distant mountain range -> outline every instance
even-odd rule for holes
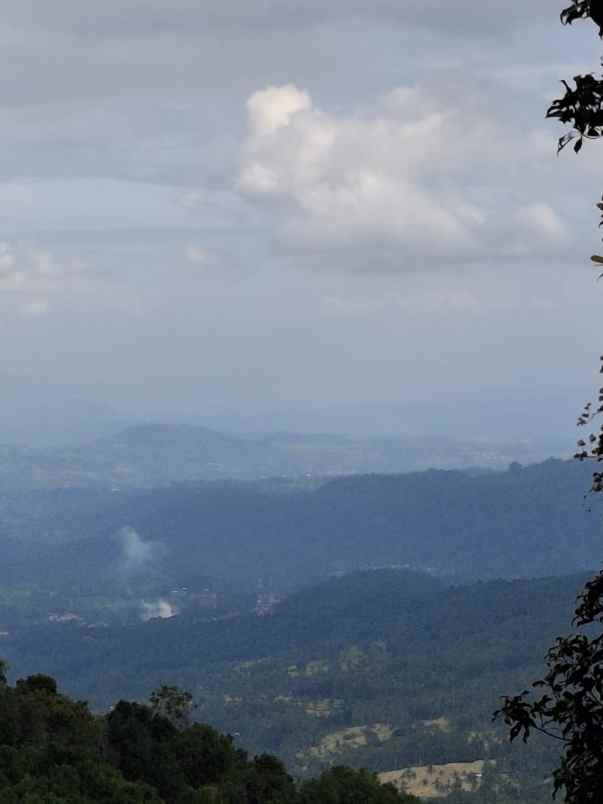
[[[530,463],[550,456],[545,446],[526,443],[457,442],[447,438],[403,437],[355,438],[328,434],[304,435],[287,433],[232,435],[197,426],[182,425],[142,424],[128,427],[83,445],[35,448],[10,444],[0,445],[0,487],[6,491],[63,488],[147,488],[185,481],[226,479],[252,479],[281,476],[292,477],[329,477],[352,474],[409,472],[430,468],[501,469],[514,461]]]
[[[295,406],[284,402],[276,407],[267,402],[260,408],[241,399],[226,400],[222,405],[209,404],[202,394],[181,397],[178,410],[132,386],[100,386],[62,381],[58,378],[22,375],[0,372],[0,443],[31,447],[51,447],[86,444],[141,422],[186,424],[205,427],[222,433],[299,433],[306,435],[325,433],[363,438],[402,436],[413,438],[441,435],[461,443],[484,442],[517,445],[528,438],[539,446],[538,460],[565,449],[574,439],[576,414],[583,400],[576,400],[575,392],[553,393],[542,388],[532,391],[524,385],[516,389],[498,390],[479,388],[473,396],[449,397],[446,387],[437,396],[420,399],[406,398],[376,402],[351,399],[337,402],[321,399],[319,392],[314,403]]]

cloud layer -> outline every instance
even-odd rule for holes
[[[359,0],[249,0],[244,4],[220,3],[215,0],[176,0],[168,7],[160,0],[122,0],[117,6],[97,0],[89,0],[85,8],[75,0],[58,0],[50,7],[36,0],[22,0],[5,10],[4,19],[15,26],[31,29],[52,30],[80,34],[95,35],[153,34],[159,32],[205,30],[209,27],[223,26],[240,29],[324,24],[328,20],[354,16],[382,18],[452,32],[499,31],[543,17],[550,9],[550,4],[543,0],[527,0],[519,5],[510,5],[500,0],[493,0],[486,6],[477,5],[469,0],[458,0],[445,4],[438,0],[407,0],[403,3],[392,0],[374,0],[370,3]]]
[[[302,408],[337,401],[405,401],[444,393],[455,399],[472,389],[572,386],[597,350],[598,303],[586,260],[599,246],[594,204],[602,189],[603,149],[586,148],[580,159],[554,157],[557,128],[544,122],[544,111],[561,77],[597,67],[600,43],[586,24],[563,30],[548,0],[518,3],[429,0],[250,0],[240,3],[211,0],[121,0],[117,3],[23,0],[3,8],[0,32],[6,68],[0,77],[0,303],[6,348],[0,352],[0,374],[30,375],[81,388],[80,394],[138,414],[202,416],[211,410]]]

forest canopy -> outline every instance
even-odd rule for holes
[[[20,680],[13,686],[7,685],[0,665],[0,791],[0,800],[5,804],[166,804],[328,804],[411,804],[418,799],[397,791],[392,785],[381,785],[374,774],[345,768],[334,768],[311,782],[296,784],[279,760],[269,755],[250,757],[235,745],[233,739],[204,724],[189,723],[181,718],[182,702],[188,699],[177,690],[164,687],[151,705],[119,701],[106,716],[94,716],[85,703],[58,693],[55,679],[39,673]]]

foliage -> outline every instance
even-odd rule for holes
[[[579,633],[559,638],[547,654],[545,676],[531,686],[540,693],[533,699],[528,690],[519,695],[505,698],[502,708],[496,715],[502,714],[510,730],[511,741],[521,736],[525,742],[535,730],[559,742],[562,749],[560,765],[554,771],[554,792],[563,791],[567,804],[587,804],[600,801],[603,788],[603,633],[603,571],[587,583],[578,600],[574,621]],[[552,105],[547,114],[573,126],[572,130],[559,140],[559,150],[576,137],[574,151],[579,152],[584,138],[594,139],[603,136],[603,81],[590,74],[574,78],[575,90],[565,82],[566,95]],[[603,2],[599,0],[575,0],[561,14],[562,23],[570,24],[580,18],[591,18],[598,26],[603,37]],[[577,460],[603,460],[603,427],[598,432],[578,441]],[[603,411],[603,388],[600,388],[598,405],[587,404],[577,424],[585,428]],[[592,492],[603,492],[603,472],[597,471],[593,475]],[[603,264],[603,257],[596,255],[591,259],[598,264]],[[598,208],[603,211],[603,203],[598,203]]]
[[[18,681],[14,687],[5,684],[0,690],[0,799],[3,804],[174,804],[326,804],[331,801],[335,804],[410,804],[416,799],[380,785],[370,774],[340,769],[333,784],[329,776],[316,782],[316,788],[298,788],[280,761],[267,754],[249,759],[245,752],[235,747],[233,739],[206,725],[175,723],[158,712],[156,707],[121,700],[106,717],[94,717],[85,705],[59,693],[54,679],[38,674]],[[162,688],[154,700],[165,701],[167,693],[172,700],[189,701],[188,695],[175,688]],[[322,790],[335,790],[336,798],[322,798]]]
[[[36,675],[18,682],[15,687],[4,686],[0,692],[0,800],[5,804],[90,804],[99,800],[111,804],[159,804],[160,798],[147,784],[130,784],[109,764],[102,759],[102,723],[92,716],[85,705],[58,694],[54,680],[42,675]]]
[[[578,75],[573,78],[573,87],[566,81],[561,81],[566,91],[563,96],[552,103],[547,112],[547,117],[556,119],[565,124],[570,124],[570,130],[559,139],[558,150],[562,150],[569,142],[574,141],[574,151],[579,152],[583,145],[584,139],[597,139],[603,135],[603,80],[591,74]],[[603,35],[603,0],[573,0],[572,4],[561,12],[561,21],[565,24],[570,24],[579,19],[589,18],[599,26],[600,35]]]
[[[603,37],[603,3],[599,0],[572,0],[572,4],[564,9],[561,13],[561,20],[563,24],[570,24],[579,19],[589,18],[599,26],[599,35]]]
[[[400,793],[391,785],[380,785],[375,776],[363,770],[357,771],[343,767],[335,767],[330,771],[323,773],[319,779],[309,781],[302,786],[300,794],[300,804],[357,804],[410,804],[417,799],[404,793]]]
[[[190,716],[193,709],[194,709],[193,698],[190,692],[182,690],[175,686],[162,685],[156,690],[152,691],[149,702],[153,715],[159,715],[168,720],[177,728],[182,728],[190,725]]]
[[[522,689],[538,672],[547,647],[564,626],[568,610],[586,575],[528,581],[498,581],[451,588],[425,574],[385,570],[346,575],[289,597],[269,617],[246,616],[208,623],[182,617],[120,629],[88,629],[50,624],[28,635],[28,644],[9,657],[16,672],[25,673],[41,665],[60,678],[75,696],[90,698],[96,707],[105,708],[119,695],[142,700],[165,679],[193,691],[198,705],[195,715],[223,732],[232,734],[253,752],[277,754],[295,776],[317,775],[335,763],[384,772],[411,766],[490,759],[524,785],[528,776],[543,781],[558,758],[553,748],[532,740],[528,752],[502,741],[503,727],[493,730],[489,720],[500,689]],[[333,734],[343,737],[336,749],[317,754],[313,749],[333,742]],[[349,729],[360,729],[360,744],[344,739]],[[387,724],[390,733],[383,733],[376,724]]]
[[[576,635],[558,639],[547,655],[547,671],[543,679],[534,683],[533,688],[545,691],[537,700],[527,699],[528,690],[518,696],[506,698],[501,711],[510,729],[511,740],[521,736],[525,742],[534,730],[555,738],[563,745],[563,753],[561,763],[554,773],[555,791],[564,789],[568,804],[586,804],[600,800],[600,795],[603,788],[603,755],[601,751],[603,740],[603,634],[599,631],[603,620],[603,572],[587,583],[576,610],[575,623],[582,630],[596,625],[598,633],[594,636],[583,630]]]
[[[211,617],[254,605],[258,578],[265,578],[279,595],[324,580],[331,569],[353,570],[369,566],[405,565],[436,568],[460,581],[492,577],[540,577],[590,569],[599,544],[586,511],[576,512],[575,502],[588,482],[589,469],[572,462],[551,460],[511,471],[474,476],[458,471],[431,471],[408,475],[360,476],[335,479],[318,488],[291,494],[268,494],[255,484],[210,484],[180,485],[148,492],[88,495],[76,490],[51,495],[53,502],[43,506],[38,495],[27,496],[24,505],[41,506],[45,522],[19,523],[21,537],[30,544],[28,558],[0,563],[0,625],[8,630],[47,618],[51,612],[73,611],[90,624],[140,617],[140,599],[152,600],[175,588],[188,587],[189,594],[177,600],[179,611],[193,610],[208,616],[194,600],[205,588],[216,592],[220,607]],[[136,529],[145,541],[166,546],[157,563],[149,562],[146,573],[124,579],[122,543],[113,536],[126,522]],[[61,543],[43,546],[39,542],[41,531],[60,534]]]
[[[603,425],[600,425],[598,432],[591,432],[586,436],[578,441],[577,446],[578,450],[574,457],[580,461],[592,460],[600,463],[603,459]],[[578,427],[589,427],[592,431],[592,422],[603,413],[603,386],[598,390],[598,399],[596,403],[589,402],[584,408],[577,421]],[[592,492],[603,492],[603,471],[594,471],[592,479]],[[593,255],[590,260],[600,266],[603,262],[603,257],[599,255]],[[603,226],[603,198],[596,206],[602,213],[599,226]],[[601,364],[600,373],[603,373],[603,356],[601,356]],[[591,590],[590,598],[593,599],[593,592],[600,590]]]

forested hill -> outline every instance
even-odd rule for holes
[[[160,683],[175,684],[190,690],[199,704],[198,717],[230,733],[237,733],[253,751],[277,753],[296,774],[313,774],[340,762],[379,771],[456,762],[495,761],[500,771],[522,782],[526,777],[545,779],[555,756],[537,742],[527,750],[512,751],[490,719],[503,694],[519,691],[540,675],[544,654],[556,636],[567,631],[575,597],[586,578],[579,576],[536,580],[496,581],[449,589],[432,578],[399,571],[379,571],[354,574],[293,595],[268,617],[247,616],[211,622],[182,617],[124,628],[89,629],[80,624],[48,625],[30,629],[3,643],[14,674],[26,674],[37,668],[63,679],[67,691],[105,707],[121,695],[144,700]]]
[[[330,574],[372,567],[398,565],[424,570],[454,582],[479,578],[544,576],[591,569],[599,563],[602,536],[600,518],[584,496],[589,487],[591,467],[572,461],[551,460],[527,467],[513,466],[506,472],[474,476],[458,471],[432,471],[403,475],[374,475],[340,478],[318,486],[281,482],[267,483],[226,482],[176,485],[151,491],[111,493],[69,490],[27,495],[6,500],[0,518],[6,541],[5,559],[0,569],[0,583],[46,584],[50,579],[55,587],[104,592],[123,583],[123,542],[115,536],[124,525],[133,528],[141,541],[155,546],[153,566],[145,565],[145,577],[168,589],[180,585],[197,586],[208,576],[252,590],[260,577],[275,591],[287,592],[324,579]],[[128,578],[131,588],[135,588],[135,578]]]
[[[6,684],[0,662],[0,799],[3,804],[324,804],[329,801],[345,804],[411,804],[419,800],[379,783],[371,774],[340,768],[323,774],[320,778],[298,785],[274,756],[264,755],[251,758],[228,737],[205,725],[189,723],[186,697],[176,690],[162,689],[148,705],[120,700],[106,717],[94,717],[85,705],[59,693],[54,679],[39,673],[20,680],[13,687]]]

